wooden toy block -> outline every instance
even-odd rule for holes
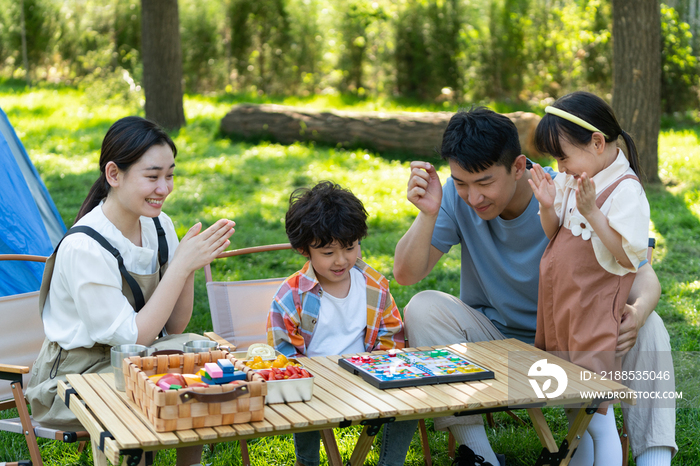
[[[213,379],[219,378],[223,376],[223,372],[222,370],[217,363],[205,363],[205,369],[206,371],[209,375]]]
[[[202,381],[210,385],[218,384],[216,385],[225,384],[235,380],[241,380],[246,381],[246,376],[245,372],[240,371],[236,371],[235,373],[230,374],[226,374],[221,377],[209,379],[207,378],[202,378]]]
[[[229,374],[233,374],[234,370],[234,367],[232,362],[227,359],[220,359],[216,361],[218,365],[221,369],[224,375]]]

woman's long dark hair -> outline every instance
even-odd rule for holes
[[[555,102],[553,106],[576,116],[591,124],[605,134],[606,143],[616,142],[621,135],[627,147],[627,156],[631,167],[643,184],[643,174],[640,166],[637,148],[632,138],[627,132],[623,131],[611,107],[601,98],[591,93],[583,91],[577,91],[560,98]],[[564,154],[561,148],[559,137],[564,136],[570,142],[576,146],[583,147],[590,143],[593,132],[574,123],[552,114],[546,114],[536,128],[535,145],[538,151],[549,154],[556,158],[564,158]]]
[[[76,218],[76,222],[100,203],[102,199],[106,198],[111,188],[106,179],[105,171],[106,165],[110,162],[114,162],[120,170],[126,171],[141,158],[144,153],[154,145],[169,145],[175,157],[177,153],[176,146],[170,137],[162,128],[152,121],[136,116],[129,116],[116,121],[107,132],[102,143],[101,152],[99,163],[100,175],[94,183],[82,205]]]

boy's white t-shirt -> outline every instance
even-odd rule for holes
[[[307,348],[306,355],[310,357],[356,353],[365,352],[364,342],[367,324],[367,309],[366,286],[364,277],[360,271],[354,267],[350,271],[351,285],[348,295],[344,298],[337,298],[324,291],[321,296],[319,316],[314,329],[314,333]]]

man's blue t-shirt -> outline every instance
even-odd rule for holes
[[[441,206],[431,244],[445,254],[453,245],[461,244],[461,270],[460,297],[463,302],[486,315],[505,336],[533,344],[535,334],[540,260],[549,240],[543,231],[538,213],[539,205],[534,195],[526,209],[519,217],[507,221],[500,217],[487,221],[483,220],[460,198],[450,176],[444,186]],[[557,174],[549,167],[544,168],[553,176]]]

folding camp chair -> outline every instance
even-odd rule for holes
[[[214,332],[206,334],[210,338],[224,344],[229,341],[238,350],[244,350],[254,343],[267,343],[266,325],[268,312],[275,293],[286,277],[228,282],[217,282],[212,280],[211,268],[208,264],[205,268],[205,276]],[[291,250],[291,245],[287,243],[245,248],[221,253],[217,259],[269,251]],[[321,435],[328,457],[336,459],[339,465],[342,461],[332,429],[321,430]],[[246,440],[240,440],[243,465],[249,466],[250,462]]]
[[[20,417],[9,419],[0,419],[0,430],[24,435],[27,443],[31,460],[8,464],[28,463],[39,466],[43,464],[36,437],[62,441],[68,443],[80,441],[79,452],[84,448],[85,440],[89,439],[88,433],[84,431],[77,432],[63,431],[47,428],[32,420],[27,408],[27,403],[24,397],[23,388],[28,381],[31,367],[39,352],[45,337],[39,311],[39,291],[0,298],[0,313],[2,324],[0,331],[0,411],[17,408]],[[45,262],[47,258],[42,256],[12,255],[0,255],[0,260],[12,260]]]

